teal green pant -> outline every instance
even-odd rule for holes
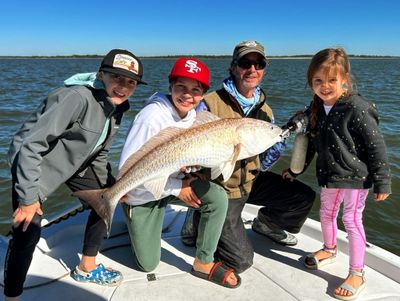
[[[178,203],[184,205],[185,203],[176,198],[171,196],[159,200],[136,206],[132,206],[125,204],[122,205],[135,259],[140,269],[147,272],[154,270],[159,264],[161,256],[161,235],[166,206],[170,203]],[[214,256],[226,216],[228,204],[228,200],[225,190],[221,187],[209,181],[196,180],[191,183],[192,188],[201,201],[201,205],[200,209],[201,213],[196,244],[196,257],[203,262],[208,263],[214,261]]]

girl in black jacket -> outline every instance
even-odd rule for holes
[[[390,183],[390,172],[384,139],[378,128],[378,113],[375,106],[365,100],[359,95],[351,92],[350,67],[348,58],[343,49],[329,49],[320,50],[312,59],[309,66],[307,75],[308,83],[314,93],[314,98],[310,107],[307,111],[310,120],[309,127],[309,142],[306,159],[306,166],[310,163],[315,153],[317,153],[316,171],[319,184],[321,188],[321,197],[320,218],[324,242],[323,249],[308,255],[304,263],[307,268],[316,269],[335,261],[337,252],[336,243],[337,225],[336,221],[341,202],[345,202],[342,219],[349,239],[349,252],[350,270],[347,278],[342,285],[335,290],[334,296],[339,299],[346,300],[352,300],[356,298],[365,285],[363,268],[366,244],[366,239],[362,221],[362,215],[369,188],[373,187],[375,201],[384,201],[391,192]]]

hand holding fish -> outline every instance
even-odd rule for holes
[[[194,173],[202,169],[202,167],[198,165],[194,165],[196,166],[186,166],[181,168],[181,172],[186,173]]]
[[[13,215],[13,219],[12,223],[13,227],[17,228],[22,223],[23,223],[23,227],[22,231],[25,232],[34,217],[36,213],[41,216],[42,214],[43,216],[43,212],[41,209],[39,200],[34,203],[29,205],[26,205],[20,204],[18,208],[14,211]]]
[[[186,177],[189,174],[193,175],[198,178],[202,180],[207,180],[207,176],[200,170],[203,170],[203,167],[198,165],[194,166],[185,166],[180,169],[180,172],[184,173]]]
[[[284,169],[281,174],[283,178],[291,181],[292,183],[295,178],[291,173],[290,174],[289,168],[288,169]]]
[[[124,203],[128,200],[128,196],[126,193],[124,196],[123,195],[119,201],[119,203]]]
[[[281,174],[282,176],[282,178],[291,180],[291,181],[293,180],[288,170],[289,169],[284,169]]]
[[[189,173],[184,180],[182,182],[182,186],[181,191],[178,197],[179,199],[189,206],[195,208],[199,208],[201,203],[201,201],[194,192],[191,186],[190,187],[190,183],[198,178],[193,176]]]

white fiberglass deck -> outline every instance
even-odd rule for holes
[[[98,261],[121,271],[124,277],[123,283],[117,287],[102,287],[95,284],[81,284],[70,278],[69,272],[79,261],[79,255],[87,212],[78,215],[44,229],[43,238],[36,249],[31,267],[25,285],[35,287],[26,289],[21,300],[47,301],[62,300],[86,301],[99,300],[261,300],[333,300],[333,290],[342,282],[348,271],[348,263],[346,233],[339,233],[339,253],[337,262],[318,271],[312,271],[304,268],[301,261],[306,254],[321,247],[321,239],[320,226],[318,222],[308,219],[301,232],[297,236],[300,242],[294,247],[287,247],[276,244],[252,231],[249,224],[247,231],[255,250],[254,266],[242,274],[242,285],[236,289],[228,289],[195,277],[189,273],[193,259],[195,249],[183,245],[180,241],[179,235],[186,208],[172,205],[167,211],[164,226],[169,228],[163,235],[161,264],[151,273],[139,272],[134,265],[130,247],[121,213],[117,212],[114,220],[111,238],[104,241]],[[367,263],[366,272],[367,286],[357,300],[400,300],[400,258],[376,246],[369,246],[366,258]],[[0,283],[3,283],[3,265],[8,240],[2,236],[0,240]],[[257,212],[258,207],[246,205],[243,220],[252,221]]]

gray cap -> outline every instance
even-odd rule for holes
[[[233,52],[232,62],[236,62],[242,58],[244,56],[249,53],[256,52],[254,53],[258,53],[263,56],[264,61],[268,61],[265,54],[263,45],[256,41],[252,40],[248,40],[242,42],[235,46],[235,48]]]

